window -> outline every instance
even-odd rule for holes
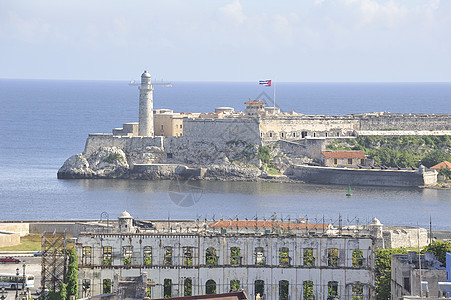
[[[90,297],[91,291],[91,284],[90,279],[83,279],[82,282],[82,297]]]
[[[152,286],[148,284],[146,290],[146,297],[148,298],[152,298]],[[148,283],[151,282],[151,279],[148,279]]]
[[[183,127],[183,125],[180,125],[180,129],[184,128]]]
[[[279,299],[282,300],[288,300],[289,298],[289,282],[286,280],[283,280],[279,281]]]
[[[340,135],[339,131],[338,133],[337,131],[337,137],[341,136]]]
[[[217,262],[216,249],[212,247],[208,247],[206,251],[206,265],[210,266],[215,265],[217,265]]]
[[[262,280],[256,280],[254,284],[255,294],[255,298],[258,295],[263,298],[264,298],[264,281]]]
[[[131,265],[132,261],[133,246],[124,246],[123,249],[123,261],[124,265]]]
[[[365,159],[360,159],[360,165],[364,166],[365,164]]]
[[[265,265],[265,264],[264,247],[257,247],[255,250],[255,264],[258,265]]]
[[[216,294],[216,282],[213,280],[208,280],[206,283],[206,294]]]
[[[103,247],[103,265],[112,265],[112,247],[110,246],[107,246]]]
[[[303,265],[306,266],[310,267],[315,265],[315,261],[313,253],[313,248],[306,248],[304,249],[303,250]]]
[[[235,291],[240,290],[241,286],[240,288],[240,281],[238,280],[231,280],[230,283],[230,291]]]
[[[313,281],[303,281],[303,299],[306,300],[314,300],[314,298]]]
[[[173,248],[169,246],[165,246],[167,247],[164,247],[164,265],[172,265],[172,262]]]
[[[143,249],[143,264],[147,266],[153,265],[152,264],[152,247],[148,246],[145,246]]]
[[[83,265],[90,265],[91,263],[91,255],[92,253],[90,245],[82,248],[82,261]]]
[[[334,267],[338,266],[338,249],[336,248],[328,248],[327,252],[328,256],[328,266],[330,266]]]
[[[411,292],[410,279],[409,277],[405,277],[403,278],[404,284],[404,289],[406,289],[409,293]]]
[[[338,159],[334,158],[333,160],[333,164],[336,165],[338,164]]]
[[[240,248],[238,247],[232,247],[231,250],[231,265],[241,265]]]
[[[286,247],[281,247],[279,250],[279,265],[284,266],[289,266],[290,264],[289,249]]]
[[[316,137],[316,132],[314,132],[313,135],[313,137]]]
[[[326,137],[328,137],[328,133],[326,131],[325,136]]]
[[[361,283],[357,283],[352,285],[352,300],[363,300],[363,285]]]
[[[184,257],[183,264],[185,266],[192,266],[193,264],[193,248],[191,247],[183,247],[183,253]]]
[[[186,278],[184,281],[184,296],[192,296],[192,279],[190,278]]]
[[[164,298],[171,298],[172,296],[172,280],[170,279],[164,279]]]
[[[104,279],[103,282],[103,294],[106,294],[111,293],[111,279]]]
[[[328,299],[333,298],[338,298],[338,282],[336,281],[329,281],[328,284]]]
[[[272,137],[272,132],[270,132],[269,135],[269,137]]]
[[[302,131],[301,133],[301,137],[304,138],[307,136],[307,131]]]
[[[364,262],[363,253],[363,251],[359,249],[354,249],[352,253],[352,267],[362,267]]]
[[[164,125],[161,125],[161,130],[164,130]]]
[[[281,132],[280,134],[283,139],[284,136],[284,132]]]
[[[292,135],[295,139],[296,136],[296,132],[293,132]]]
[[[347,160],[347,164],[350,165],[352,165],[353,161],[352,158],[348,158]]]

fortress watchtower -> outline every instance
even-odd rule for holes
[[[139,102],[139,119],[138,136],[154,137],[153,116],[153,88],[151,84],[151,75],[145,70],[141,77],[140,93]]]

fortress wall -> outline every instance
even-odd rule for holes
[[[321,159],[321,152],[325,150],[326,144],[326,140],[323,138],[308,138],[300,140],[292,141],[287,141],[281,140],[274,142],[265,143],[265,145],[269,145],[274,144],[278,146],[288,157],[293,158],[307,157],[317,159]]]
[[[84,153],[83,151],[84,156],[85,155],[89,155],[96,151],[101,147],[117,147],[121,149],[124,149],[126,142],[128,138],[126,137],[121,138],[123,137],[114,136],[111,134],[89,134],[89,135],[86,141]]]
[[[302,132],[306,132],[308,137],[313,137],[350,136],[359,126],[358,121],[352,117],[328,116],[304,116],[300,117],[292,116],[294,117],[272,118],[262,118],[260,124],[260,129],[262,133],[262,137],[267,140],[287,139],[292,140],[302,138]]]
[[[405,171],[383,170],[361,170],[306,166],[302,166],[298,165],[293,167],[293,174],[296,178],[306,182],[322,184],[357,185],[384,186],[422,186],[427,183],[431,185],[435,175],[435,183],[437,174],[436,172],[428,172],[424,174],[427,176],[426,183],[423,174],[416,171]]]
[[[184,119],[184,137],[192,142],[200,142],[205,141],[210,143],[212,142],[218,145],[226,143],[230,141],[236,141],[240,140],[248,142],[248,143],[260,145],[261,143],[259,125],[259,120],[256,118],[233,118],[228,119]]]
[[[386,115],[365,115],[360,118],[360,125],[358,130],[451,130],[451,114],[388,114]]]

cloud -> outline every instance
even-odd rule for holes
[[[243,12],[242,6],[239,0],[234,0],[233,2],[224,6],[219,9],[222,14],[227,18],[231,20],[234,24],[239,24],[243,23],[246,19],[246,17]]]

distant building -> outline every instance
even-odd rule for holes
[[[396,300],[401,298],[404,296],[410,296],[437,297],[439,294],[438,282],[442,282],[445,281],[446,275],[445,269],[432,253],[427,252],[423,255],[418,255],[417,252],[408,252],[408,254],[393,254],[391,260],[391,299]]]
[[[166,109],[155,109],[154,112],[154,124],[155,136],[183,136],[183,120],[184,116],[178,113],[174,113],[172,110]]]
[[[322,151],[322,160],[323,166],[332,167],[350,167],[369,166],[373,164],[373,159],[368,159],[366,155],[361,151]]]
[[[435,169],[437,170],[443,168],[447,169],[451,169],[451,163],[447,161],[444,161],[431,167],[429,168],[431,169]]]
[[[111,283],[116,280],[118,274],[123,278],[137,278],[146,272],[148,282],[147,296],[153,298],[166,298],[188,296],[220,294],[243,289],[250,299],[274,300],[303,299],[374,299],[374,240],[372,236],[363,232],[355,234],[351,231],[344,234],[334,231],[328,224],[310,224],[297,221],[290,222],[274,221],[193,221],[163,222],[154,226],[135,220],[125,211],[118,219],[118,227],[114,230],[85,232],[80,234],[77,241],[77,252],[79,259],[79,275],[80,297],[89,297],[111,292]],[[131,279],[130,284],[137,283]]]

